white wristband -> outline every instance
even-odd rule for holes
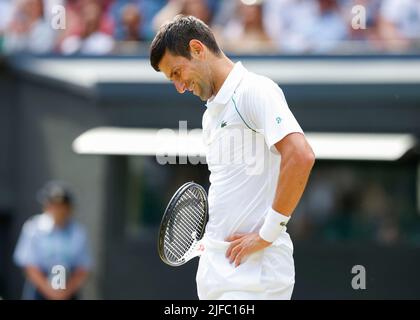
[[[259,232],[259,236],[264,240],[268,242],[274,242],[280,235],[280,234],[286,230],[286,225],[291,217],[279,213],[270,207],[266,216],[263,224]]]

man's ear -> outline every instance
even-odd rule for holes
[[[190,40],[189,45],[191,56],[195,57],[199,59],[203,59],[205,56],[205,48],[204,44],[200,41],[195,39],[191,39],[193,40]]]

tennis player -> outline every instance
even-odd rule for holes
[[[207,103],[203,118],[203,135],[207,150],[206,159],[210,171],[209,208],[209,218],[204,237],[206,250],[201,257],[196,277],[199,299],[291,299],[295,278],[292,242],[286,230],[286,226],[303,193],[315,159],[314,154],[304,135],[302,130],[289,108],[282,91],[272,80],[248,71],[240,62],[234,63],[221,51],[210,28],[198,19],[190,16],[178,16],[173,20],[162,26],[151,44],[150,60],[154,70],[163,72],[174,85],[179,93],[189,91]]]

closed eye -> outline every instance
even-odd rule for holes
[[[171,81],[178,80],[180,76],[180,73],[178,69],[173,71],[172,72],[170,76],[170,79]]]

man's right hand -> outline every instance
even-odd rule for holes
[[[65,300],[69,299],[69,295],[67,291],[68,290],[59,289],[55,289],[51,287],[50,287],[44,292],[45,298],[47,298],[49,300]]]

